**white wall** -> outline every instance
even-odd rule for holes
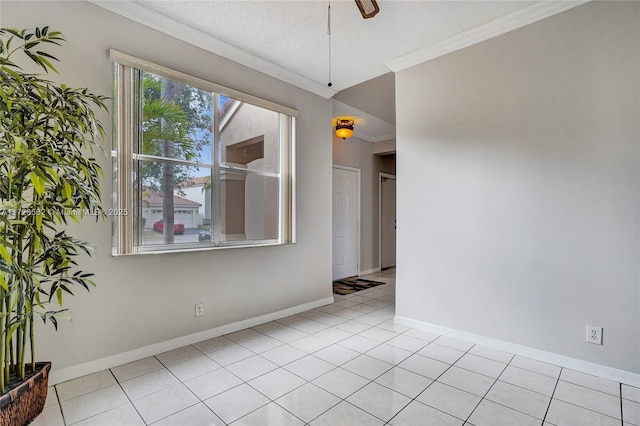
[[[398,233],[397,316],[473,333],[631,372],[640,374],[640,124],[640,2],[592,2],[504,35],[397,73]],[[585,324],[604,326],[604,346],[585,343]]]
[[[38,350],[40,360],[52,360],[56,370],[78,365],[243,320],[331,297],[331,137],[329,124],[332,116],[331,101],[309,93],[174,39],[85,2],[4,2],[0,3],[1,26],[24,28],[49,25],[53,29],[62,31],[68,40],[64,48],[56,48],[53,53],[62,60],[58,68],[61,80],[71,86],[86,86],[96,93],[110,95],[112,78],[108,50],[112,48],[294,108],[299,111],[297,157],[297,244],[281,246],[111,258],[111,223],[107,221],[96,224],[88,221],[77,230],[77,235],[97,244],[97,255],[83,263],[87,270],[96,273],[97,288],[90,293],[78,290],[76,297],[68,299],[74,322],[61,321],[58,333],[49,328],[41,330]],[[102,161],[106,176],[103,186],[104,200],[108,207],[112,190],[110,160],[105,157]],[[109,130],[103,147],[111,150],[110,118],[105,113],[103,122]],[[194,303],[204,303],[204,317],[194,318]]]

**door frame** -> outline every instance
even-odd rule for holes
[[[357,213],[356,215],[357,219],[357,241],[356,248],[357,246],[356,261],[356,272],[357,276],[360,276],[360,267],[361,261],[360,257],[361,233],[361,170],[357,168],[353,167],[336,164],[332,164],[332,174],[334,169],[339,169],[357,173],[357,199],[356,203]],[[333,242],[334,238],[333,233],[333,204],[332,207],[332,251],[333,249]],[[333,269],[334,265],[332,259],[332,277],[333,275]],[[333,193],[333,175],[332,177],[332,195]],[[332,204],[333,202],[333,195],[332,197]],[[332,258],[333,260],[333,253]]]
[[[383,172],[378,172],[378,221],[378,258],[378,270],[382,270],[382,205],[382,178],[392,179],[397,182],[397,175]],[[396,218],[397,216],[397,201],[396,203]],[[397,198],[397,191],[396,196]]]

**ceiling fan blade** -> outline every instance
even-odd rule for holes
[[[366,19],[374,17],[380,10],[376,0],[354,0],[357,5],[363,18]]]

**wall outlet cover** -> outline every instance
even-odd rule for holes
[[[602,345],[602,339],[603,329],[602,327],[587,325],[587,329],[586,340],[587,342],[595,344]]]

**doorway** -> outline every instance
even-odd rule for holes
[[[379,172],[379,224],[379,249],[380,268],[382,270],[396,266],[396,175]]]
[[[358,275],[359,259],[360,225],[360,170],[345,166],[333,165],[333,273],[333,280],[341,279]]]

